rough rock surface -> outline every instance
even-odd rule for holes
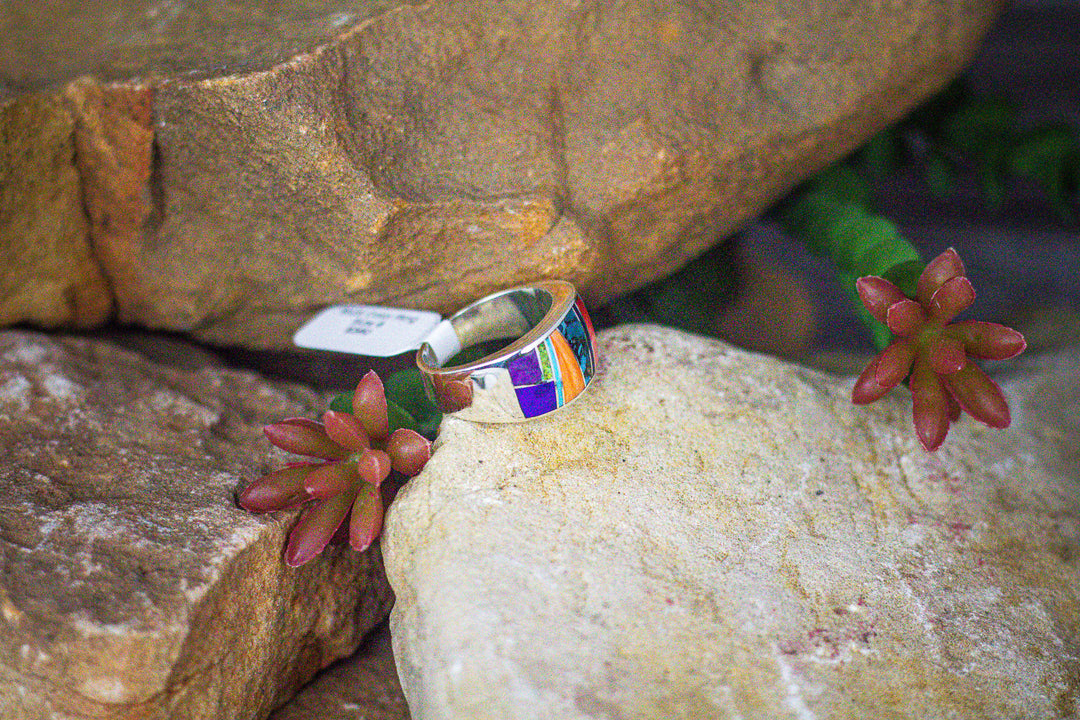
[[[111,298],[121,321],[195,332],[212,341],[256,347],[285,347],[293,330],[320,305],[343,301],[421,306],[447,312],[493,289],[541,277],[568,278],[595,303],[669,273],[761,211],[794,184],[846,152],[946,82],[965,64],[1002,3],[998,0],[943,0],[692,3],[634,0],[589,5],[573,0],[444,0],[426,3],[376,3],[350,9],[314,1],[288,11],[278,32],[261,3],[140,3],[122,2],[83,69],[101,78],[140,77],[108,84],[82,78],[58,90],[15,91],[67,80],[74,71],[34,44],[44,36],[74,47],[98,25],[93,9],[41,17],[40,3],[18,0],[0,9],[0,25],[13,28],[13,41],[0,49],[0,85],[9,87],[0,112],[23,117],[27,104],[50,104],[76,131],[44,133],[32,157],[71,157],[65,173],[29,174],[21,184],[0,186],[5,225],[38,227],[31,235],[2,228],[5,255],[31,256],[47,237],[42,197],[69,210],[85,204],[89,230],[62,241],[77,254],[89,246],[96,261],[71,280],[101,309]],[[0,323],[92,317],[54,293],[40,310],[25,295],[41,291],[8,266]],[[0,127],[0,176],[17,172],[23,145]],[[40,54],[43,77],[21,70]],[[249,37],[261,39],[247,59],[239,50]],[[51,32],[50,19],[69,29]]]
[[[94,718],[174,718],[220,720],[264,717],[323,666],[354,651],[364,633],[385,617],[392,601],[377,552],[334,551],[296,571],[280,560],[288,517],[253,516],[235,506],[234,493],[242,483],[281,463],[259,431],[261,425],[288,415],[311,415],[319,399],[309,391],[267,383],[250,374],[214,367],[183,369],[162,365],[104,342],[9,331],[0,335],[0,716],[6,720]]]
[[[398,679],[388,630],[383,627],[374,632],[355,655],[336,664],[321,674],[295,697],[271,716],[269,720],[409,720],[410,713]]]
[[[56,97],[35,95],[8,102],[0,101],[0,248],[4,261],[0,269],[0,323],[29,322],[44,326],[65,324],[86,327],[106,321],[112,308],[111,296],[101,268],[93,256],[78,170],[75,163],[75,118],[66,102]]]
[[[1076,351],[1041,361],[1024,360],[1005,387],[1013,405],[1014,425],[1003,433],[961,420],[937,454],[923,453],[909,424],[909,401],[899,396],[864,408],[849,404],[851,382],[700,338],[651,326],[624,326],[601,334],[602,358],[593,389],[551,419],[519,425],[485,426],[447,419],[432,461],[399,495],[390,512],[383,549],[397,601],[390,618],[394,649],[413,717],[424,720],[447,718],[955,718],[972,719],[1076,717],[1080,668],[1080,358]]]

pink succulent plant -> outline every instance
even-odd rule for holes
[[[1005,428],[1011,423],[1009,407],[998,385],[984,373],[972,358],[1001,360],[1014,357],[1026,349],[1026,341],[1019,332],[999,324],[972,320],[950,322],[973,302],[975,294],[959,255],[951,247],[929,263],[918,278],[916,289],[917,300],[908,298],[892,283],[879,276],[861,277],[856,284],[862,302],[874,317],[889,327],[896,339],[867,366],[855,383],[851,400],[856,404],[866,404],[879,399],[909,376],[913,403],[913,419],[920,443],[927,452],[936,450],[946,438],[950,422],[958,419],[962,409],[990,427]]]
[[[304,564],[320,553],[335,535],[347,533],[351,546],[358,551],[368,548],[381,532],[385,505],[393,497],[384,482],[393,470],[405,476],[417,475],[431,456],[431,442],[411,429],[401,428],[390,434],[386,400],[381,379],[371,370],[360,380],[352,398],[352,413],[328,410],[319,422],[304,418],[289,418],[265,427],[264,432],[272,444],[294,454],[316,458],[312,461],[291,463],[252,482],[238,496],[239,505],[252,512],[263,512],[307,506],[291,531],[285,554],[285,563],[294,567]]]

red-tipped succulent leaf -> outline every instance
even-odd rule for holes
[[[916,433],[923,448],[928,452],[936,450],[944,440],[949,430],[949,404],[946,391],[937,375],[925,363],[917,362],[912,374],[910,386],[913,400],[913,417]]]
[[[353,506],[349,532],[350,544],[354,549],[359,551],[366,550],[381,533],[384,511],[380,492],[377,487],[365,483],[356,498]]]
[[[431,456],[431,442],[415,431],[405,428],[401,428],[391,434],[387,446],[387,451],[390,457],[394,470],[409,476],[417,474],[425,465]]]
[[[318,499],[326,499],[347,491],[357,480],[356,466],[352,463],[342,462],[331,462],[319,467],[309,473],[304,482],[304,489],[310,497]]]
[[[323,422],[327,435],[337,444],[351,452],[362,451],[370,447],[370,439],[363,425],[357,417],[348,413],[330,410],[323,414]]]
[[[293,568],[309,561],[321,552],[331,540],[349,512],[353,499],[349,494],[343,493],[330,498],[314,501],[303,513],[292,529],[285,551],[285,563]]]
[[[371,438],[384,439],[389,433],[388,410],[382,381],[374,371],[369,371],[359,382],[354,393],[352,403],[353,414],[358,418]]]
[[[1009,426],[1011,422],[1010,410],[999,386],[972,362],[970,362],[961,370],[942,379],[962,409],[973,417],[991,427],[1002,429]]]
[[[880,277],[874,276],[868,276],[857,279],[856,288],[861,300],[869,312],[881,323],[887,324],[887,313],[890,307],[908,299],[894,284]]]
[[[305,418],[288,418],[263,428],[264,433],[272,444],[291,453],[330,460],[342,458],[347,452],[328,436],[322,424]]]
[[[307,499],[303,481],[310,471],[310,465],[304,464],[303,466],[287,468],[271,472],[248,485],[238,496],[238,503],[245,509],[251,512],[265,512],[291,507]]]
[[[966,277],[958,276],[950,279],[934,292],[927,310],[931,318],[942,323],[947,323],[973,303],[975,296],[974,290],[970,282]]]
[[[957,339],[964,345],[969,356],[983,359],[1004,360],[1013,358],[1026,350],[1026,341],[1022,334],[1006,326],[991,322],[967,320],[951,324],[943,330],[943,334]]]
[[[926,308],[931,304],[934,293],[947,282],[956,277],[965,276],[965,268],[959,256],[953,248],[949,248],[934,259],[924,268],[917,282],[916,300]]]

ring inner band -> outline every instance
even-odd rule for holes
[[[542,340],[557,324],[573,304],[575,292],[571,284],[559,282],[541,282],[533,286],[513,289],[489,296],[465,308],[450,318],[449,322],[463,349],[491,341],[512,338],[509,344],[487,357],[461,367],[482,365],[492,357],[516,352],[533,342]],[[435,349],[426,343],[421,352],[421,360],[432,369],[441,368],[451,357],[438,357]]]

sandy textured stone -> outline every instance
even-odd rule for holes
[[[26,322],[47,326],[61,325],[90,326],[104,322],[111,309],[110,292],[92,250],[82,201],[80,179],[75,166],[74,115],[63,100],[50,94],[30,94],[0,100],[0,254],[0,326]]]
[[[383,626],[369,638],[355,655],[336,664],[321,674],[291,700],[271,716],[269,720],[410,720],[409,710],[398,679],[388,630]]]
[[[851,379],[838,378],[692,336],[651,326],[626,326],[603,332],[596,386],[551,419],[517,425],[485,426],[447,419],[431,462],[399,495],[390,512],[383,546],[389,577],[397,597],[390,624],[402,684],[415,719],[452,718],[819,718],[1074,718],[1080,674],[1080,435],[1080,356],[1075,352],[1018,362],[1005,387],[1013,405],[1014,425],[1001,433],[966,420],[954,426],[944,447],[933,455],[919,449],[902,393],[867,408],[849,404]]]
[[[726,3],[629,0],[585,6],[576,0],[444,0],[426,3],[371,3],[349,8],[315,0],[267,14],[263,3],[120,3],[81,66],[50,59],[27,76],[28,57],[48,55],[41,38],[93,38],[104,4],[45,15],[30,0],[18,0],[0,19],[15,40],[0,50],[0,85],[16,89],[87,72],[109,81],[135,74],[147,79],[96,91],[84,81],[66,95],[73,109],[96,255],[110,282],[121,321],[195,332],[207,340],[260,348],[287,346],[293,330],[323,304],[344,301],[420,306],[448,312],[494,289],[543,276],[571,280],[595,303],[669,273],[755,216],[795,184],[846,152],[945,83],[965,64],[1002,3],[998,0],[904,0],[900,2]]]
[[[0,334],[0,716],[5,720],[107,718],[232,720],[263,717],[321,668],[354,651],[363,634],[385,617],[391,601],[378,554],[339,550],[294,571],[280,560],[289,517],[254,516],[238,509],[233,496],[239,486],[283,461],[261,436],[260,425],[291,415],[312,415],[319,401],[311,392],[267,383],[254,375],[210,365],[183,369],[153,362],[101,341],[9,332]]]

